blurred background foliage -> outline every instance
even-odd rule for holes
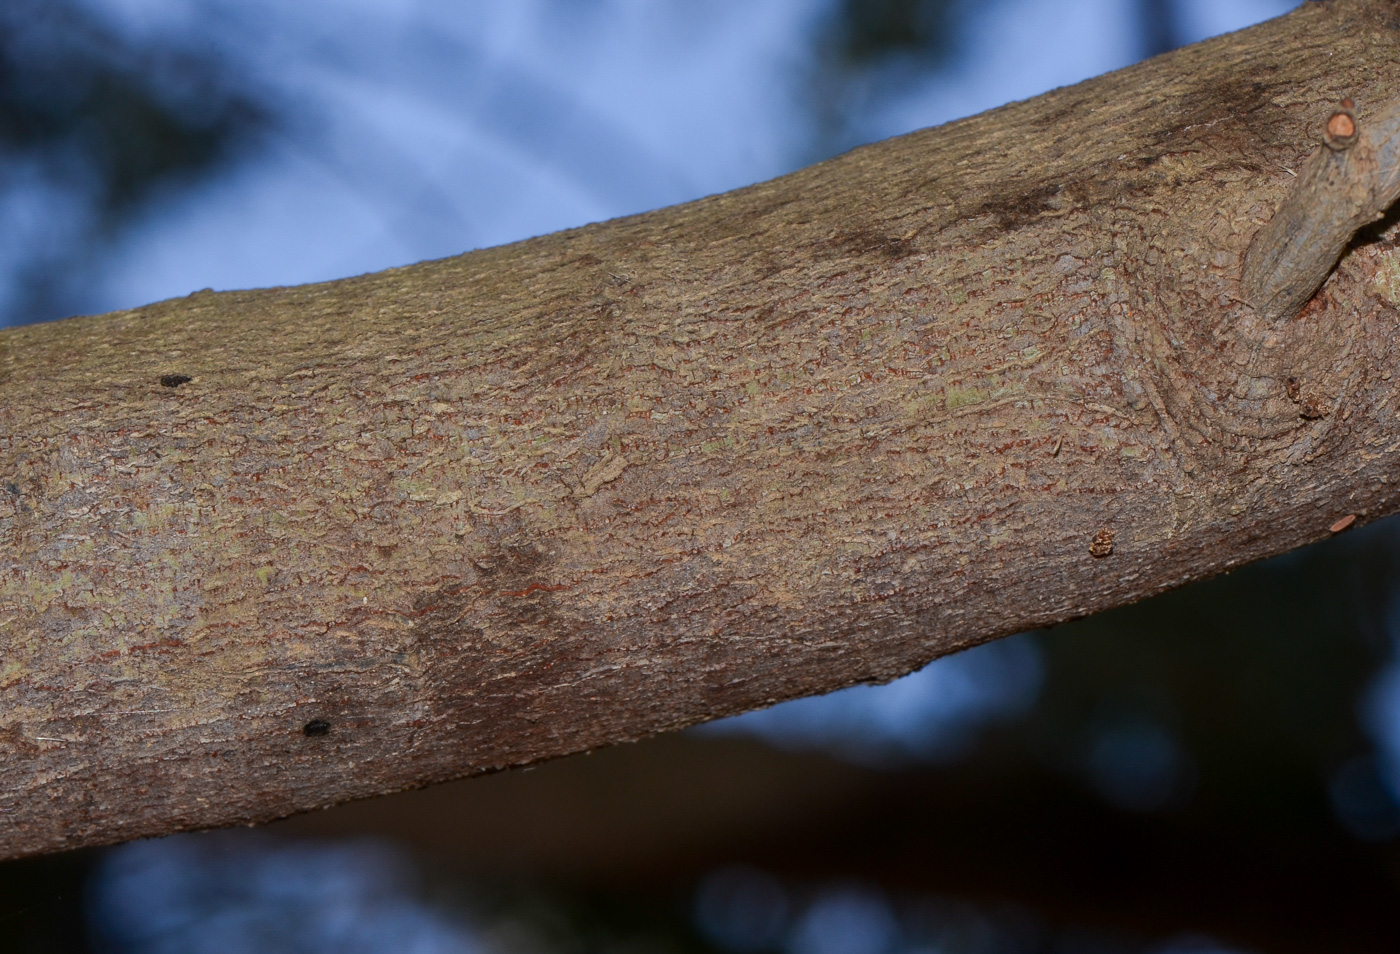
[[[0,249],[8,273],[6,315],[11,322],[55,317],[76,309],[90,294],[86,272],[144,206],[163,191],[192,187],[250,149],[273,116],[260,91],[250,88],[198,45],[130,43],[114,34],[90,9],[72,0],[8,0],[0,9],[0,211],[4,214],[5,238]]]
[[[630,746],[300,817],[253,832],[210,833],[0,865],[0,951],[488,951],[494,954],[613,951],[859,954],[1023,952],[1396,951],[1400,936],[1400,684],[1396,525],[1385,521],[1311,548],[1140,604],[949,657],[886,687],[860,687]],[[198,289],[316,280],[456,252],[736,187],[870,140],[961,116],[1283,12],[1291,3],[1262,0],[776,0],[698,5],[678,0],[521,0],[513,4],[306,0],[295,7],[264,0],[8,0],[0,12],[0,308],[5,324],[118,308]]]

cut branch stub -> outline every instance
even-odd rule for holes
[[[1400,197],[1400,103],[1391,103],[1384,111],[1359,122],[1350,99],[1342,100],[1323,128],[1323,145],[1307,160],[1294,187],[1270,221],[1255,236],[1245,256],[1241,280],[1243,297],[1257,310],[1273,320],[1287,320],[1298,314],[1326,279],[1358,230],[1382,217],[1388,207]]]

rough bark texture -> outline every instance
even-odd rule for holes
[[[1297,318],[1271,321],[1240,300],[1241,256],[1285,195],[1335,103],[1349,95],[1359,118],[1400,95],[1400,6],[1379,0],[1339,0],[1024,103],[866,148],[770,183],[667,210],[409,268],[318,286],[192,296],[135,310],[0,333],[0,855],[12,856],[199,827],[261,820],[339,801],[569,753],[864,680],[887,680],[948,651],[1133,600],[1317,538],[1348,513],[1365,520],[1396,509],[1399,252],[1383,239],[1356,246]]]

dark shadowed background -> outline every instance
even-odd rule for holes
[[[1400,531],[1387,520],[1320,545],[1122,610],[951,656],[886,687],[862,687],[539,767],[346,806],[262,828],[185,836],[0,865],[0,952],[480,952],[484,954],[1183,954],[1400,950]],[[195,291],[325,280],[468,250],[699,197],[780,174],[862,143],[968,115],[1284,12],[1288,0],[51,0],[0,3],[0,325],[106,311]]]

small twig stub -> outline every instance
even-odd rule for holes
[[[1324,127],[1323,138],[1326,146],[1335,151],[1347,150],[1357,141],[1359,129],[1354,110],[1354,102],[1348,98],[1341,101],[1337,110],[1329,118]]]
[[[1321,130],[1323,143],[1304,164],[1290,192],[1270,221],[1257,232],[1245,255],[1241,276],[1241,289],[1245,300],[1267,317],[1281,322],[1295,317],[1323,284],[1358,230],[1380,218],[1400,195],[1400,101],[1361,120],[1351,99],[1343,99],[1332,111]]]

